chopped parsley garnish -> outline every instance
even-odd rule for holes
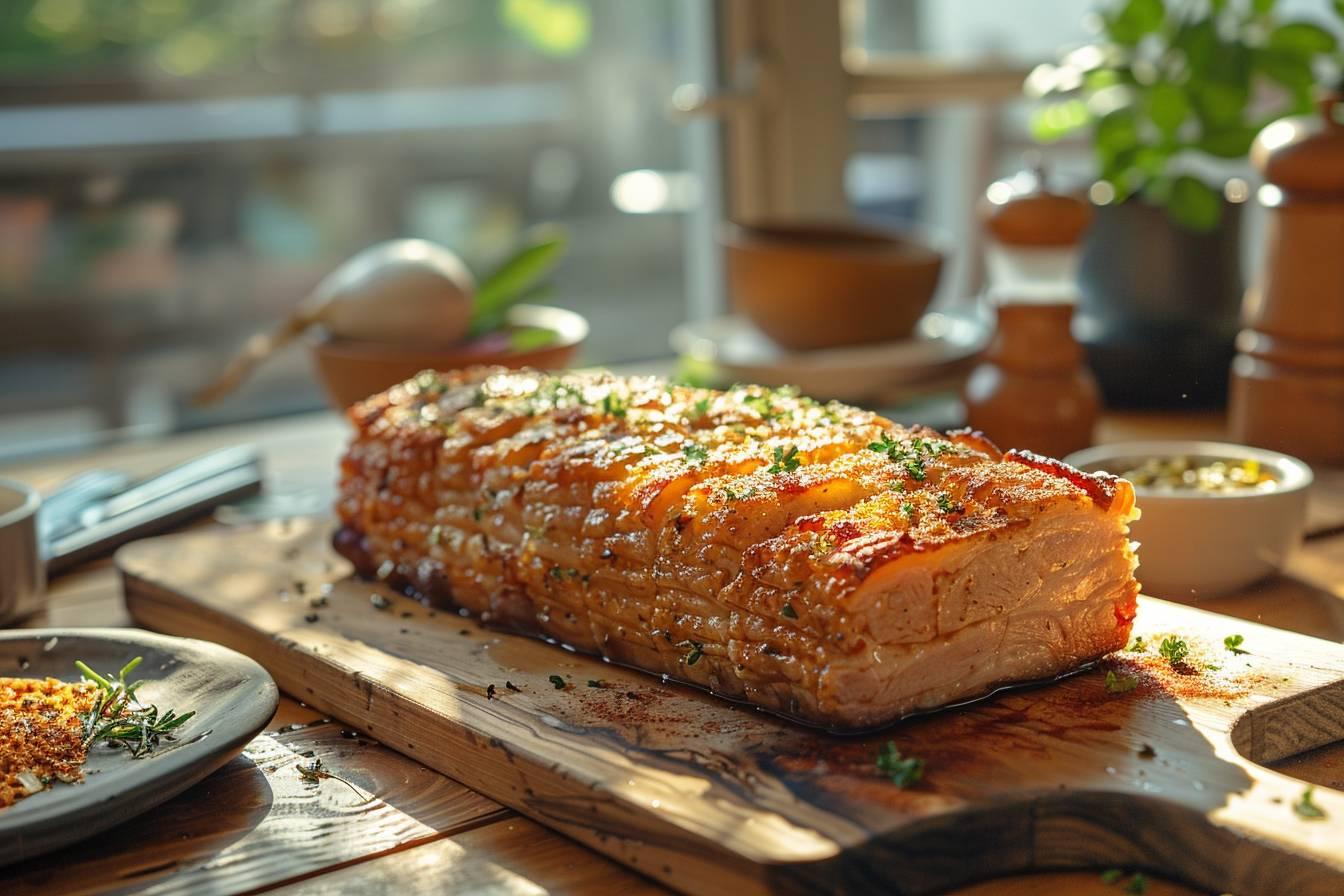
[[[548,679],[555,689],[562,690],[566,688],[566,684],[564,680],[560,675],[553,674],[547,677]]]
[[[1321,820],[1327,818],[1327,814],[1314,800],[1314,786],[1307,786],[1298,801],[1293,804],[1293,810],[1300,817],[1307,820]]]
[[[817,538],[813,545],[812,556],[815,559],[819,559],[832,553],[835,547],[835,538],[828,534],[822,533]]]
[[[1108,693],[1117,694],[1126,693],[1132,691],[1137,687],[1138,681],[1136,677],[1118,675],[1113,671],[1107,671],[1105,678],[1105,688]]]
[[[708,415],[711,403],[711,398],[704,398],[695,402],[693,406],[693,415],[691,419],[694,421],[702,419]]]
[[[1132,876],[1124,888],[1123,892],[1132,896],[1142,896],[1147,893],[1148,885],[1147,879],[1143,874],[1136,872]]]
[[[888,776],[897,787],[903,789],[918,781],[922,778],[925,763],[923,759],[903,756],[893,741],[887,741],[880,750],[876,759],[876,767],[879,772]]]
[[[790,602],[783,605],[781,610],[781,614],[784,618],[797,619],[798,615]]]
[[[622,418],[626,417],[629,409],[628,401],[617,396],[612,393],[609,393],[602,398],[602,407],[604,414],[617,418]]]
[[[1184,640],[1172,635],[1165,638],[1159,646],[1159,654],[1166,659],[1173,668],[1179,665],[1188,657],[1189,647]]]
[[[707,461],[709,453],[707,448],[703,445],[696,443],[688,443],[682,447],[682,452],[685,458],[688,463],[697,463],[702,464]]]
[[[1103,884],[1112,885],[1116,883],[1124,876],[1124,872],[1119,869],[1109,869],[1101,873],[1100,879]]]
[[[691,648],[682,661],[688,666],[692,666],[696,664],[703,655],[703,644],[689,640],[678,643],[678,646]]]
[[[1131,652],[1141,653],[1146,652],[1147,646],[1143,636],[1136,636],[1127,649]]]
[[[914,507],[913,503],[907,501],[902,503],[900,507],[900,512],[908,519],[912,518],[914,514]]]
[[[738,501],[755,496],[759,492],[755,486],[749,487],[739,492],[729,486],[725,486],[722,490],[723,499],[727,501]]]
[[[946,492],[937,494],[937,504],[940,511],[945,514],[949,514],[960,509]]]
[[[802,462],[797,458],[797,445],[791,445],[786,452],[782,446],[775,446],[773,454],[773,464],[767,469],[770,474],[777,474],[796,471]]]
[[[918,437],[899,441],[892,439],[891,434],[883,434],[882,438],[868,445],[868,449],[884,454],[904,471],[907,476],[918,481],[925,480],[927,473],[925,466],[926,460],[957,450],[951,443]]]
[[[1240,634],[1235,634],[1224,638],[1224,648],[1235,655],[1247,654],[1249,652],[1240,648],[1244,641],[1244,636]]]

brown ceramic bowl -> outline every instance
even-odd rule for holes
[[[426,369],[448,371],[478,364],[491,364],[514,368],[560,369],[571,365],[589,330],[586,319],[574,312],[554,307],[519,305],[510,310],[506,329],[470,341],[440,348],[428,348],[387,343],[325,338],[314,342],[311,347],[314,362],[319,376],[332,403],[342,409],[405,380]],[[529,345],[528,333],[535,339],[545,339],[545,334],[539,331],[549,331],[554,337],[542,343]]]
[[[884,342],[909,338],[936,289],[944,258],[943,253],[918,239],[848,224],[748,225],[730,228],[724,235],[730,293],[736,307],[777,344],[792,351]]]

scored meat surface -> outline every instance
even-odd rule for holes
[[[1138,590],[1126,524],[1136,515],[1131,484],[1026,453],[1002,452],[978,434],[903,428],[869,412],[752,385],[719,392],[640,378],[476,368],[450,374],[425,373],[349,409],[356,434],[342,462],[335,545],[359,570],[442,605],[464,608],[491,624],[543,637],[831,729],[858,729],[984,694],[1002,684],[1054,677],[1126,645]]]

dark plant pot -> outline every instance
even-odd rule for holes
[[[1240,263],[1240,205],[1225,203],[1220,227],[1209,233],[1192,232],[1172,223],[1163,209],[1137,200],[1098,208],[1085,243],[1079,278],[1081,301],[1076,329],[1109,408],[1213,408],[1226,403],[1230,362],[1233,356],[1243,286]]]

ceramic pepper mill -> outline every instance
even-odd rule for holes
[[[1316,463],[1344,465],[1344,93],[1336,89],[1322,99],[1318,115],[1284,119],[1267,126],[1252,144],[1251,159],[1267,181],[1256,197],[1267,210],[1266,249],[1259,276],[1244,297],[1242,317],[1246,328],[1238,335],[1230,389],[1230,426],[1234,439],[1296,455]]]
[[[1004,448],[1025,448],[1055,458],[1090,445],[1100,404],[1098,388],[1070,327],[1078,297],[1075,283],[1080,254],[1079,243],[1091,220],[1091,207],[1082,199],[1049,192],[1040,169],[991,184],[979,209],[988,232],[989,299],[997,316],[997,329],[979,365],[970,373],[962,393],[969,423]]]

